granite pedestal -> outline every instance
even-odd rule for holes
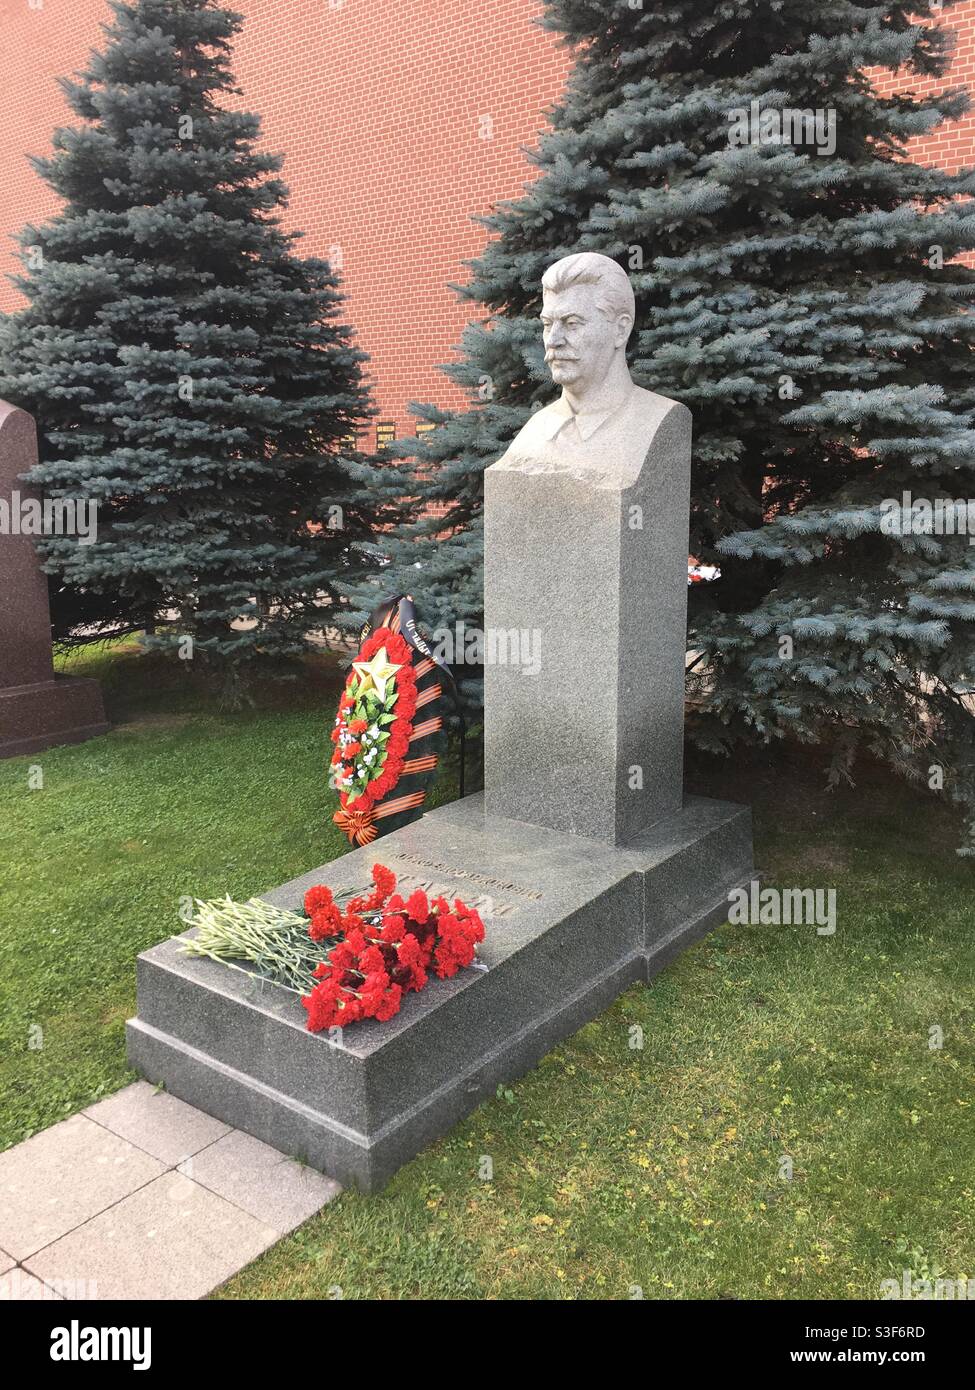
[[[108,731],[110,726],[106,719],[100,685],[93,679],[55,676],[48,681],[0,689],[0,758],[32,754],[54,746],[81,742]]]
[[[628,467],[618,438],[599,450],[599,430],[587,443],[585,465],[516,440],[504,457],[485,471],[484,625],[503,660],[488,659],[484,675],[484,758],[487,807],[490,812],[622,845],[682,805],[684,693],[691,418],[686,407],[635,387],[624,414],[639,443]],[[535,659],[531,666],[511,658],[516,636]]]
[[[53,669],[51,631],[47,580],[41,569],[31,534],[17,534],[13,517],[20,503],[38,497],[22,478],[37,462],[36,427],[30,415],[0,400],[0,517],[5,518],[0,547],[0,758],[35,753],[52,746],[83,741],[108,730],[100,687],[92,679],[56,677]]]
[[[728,892],[752,876],[751,813],[738,805],[693,798],[626,848],[487,814],[479,794],[439,809],[372,846],[358,849],[262,896],[281,906],[296,908],[310,885],[325,881],[335,890],[366,887],[373,863],[381,861],[395,871],[402,885],[479,903],[487,931],[478,955],[482,964],[407,997],[400,1013],[387,1023],[356,1023],[338,1041],[305,1031],[305,1011],[294,994],[213,961],[186,957],[175,937],[143,953],[138,960],[138,1015],[127,1026],[129,1061],[144,1076],[201,1109],[350,1185],[370,1192],[504,1083],[529,1070],[548,1050],[606,1008],[625,987],[650,977],[727,915]]]

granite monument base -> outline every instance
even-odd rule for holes
[[[175,937],[143,953],[138,959],[138,1015],[127,1024],[129,1060],[138,1072],[188,1102],[349,1185],[375,1192],[398,1169],[505,1083],[530,1069],[547,1051],[607,1007],[624,988],[653,974],[727,916],[728,892],[752,876],[751,816],[744,806],[694,798],[627,848],[486,814],[480,794],[428,813],[416,822],[262,896],[282,906],[298,907],[308,886],[325,881],[335,890],[366,887],[375,861],[391,867],[405,892],[419,886],[479,905],[487,935],[479,950],[480,964],[407,997],[399,1014],[386,1023],[355,1023],[337,1039],[308,1032],[298,996],[225,965],[184,955]]]
[[[100,686],[94,679],[59,676],[53,679],[22,685],[0,688],[0,759],[39,752],[54,746],[81,742],[108,731],[110,726],[106,719]]]

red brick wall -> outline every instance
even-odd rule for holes
[[[43,0],[42,8],[34,9],[28,0],[0,0],[0,310],[8,311],[20,304],[20,297],[5,276],[18,267],[8,237],[28,222],[38,222],[57,210],[58,200],[27,164],[25,154],[48,155],[52,129],[72,118],[55,80],[77,70],[101,37],[97,25],[111,14],[104,0]]]
[[[950,72],[945,78],[933,80],[912,78],[908,81],[892,73],[873,74],[876,88],[883,95],[891,95],[907,87],[919,96],[949,86],[975,87],[975,0],[962,0],[944,11],[941,22],[955,37],[955,49]],[[911,142],[910,152],[914,158],[924,163],[941,166],[950,172],[975,164],[975,109],[960,121],[947,123],[930,136]]]
[[[349,320],[370,360],[380,420],[395,422],[398,438],[415,431],[409,400],[461,405],[464,398],[436,368],[450,358],[471,312],[447,286],[467,279],[462,261],[480,252],[486,234],[470,220],[500,198],[516,196],[532,172],[521,151],[544,126],[544,108],[560,93],[569,60],[531,20],[541,7],[535,0],[483,0],[458,5],[436,0],[349,0],[333,8],[324,0],[227,0],[248,18],[236,48],[235,67],[247,107],[262,114],[266,145],[287,155],[284,173],[293,193],[287,223],[306,232],[303,250],[329,256],[340,246]],[[24,153],[46,153],[52,128],[68,116],[54,78],[78,68],[90,47],[101,42],[97,24],[109,14],[105,0],[46,0],[37,12],[24,0],[0,0],[0,275],[11,268],[6,234],[55,210],[56,201],[26,163]],[[19,296],[6,279],[0,281],[0,309],[15,308]]]
[[[350,321],[371,361],[380,421],[394,421],[400,438],[414,430],[406,405],[411,399],[458,406],[463,399],[436,367],[450,358],[470,312],[447,287],[465,279],[463,260],[479,253],[485,234],[469,220],[499,199],[516,196],[532,172],[521,152],[544,126],[544,110],[561,90],[569,59],[532,21],[541,0],[317,0],[232,0],[247,17],[234,62],[246,105],[262,114],[267,145],[287,155],[284,173],[293,193],[287,223],[305,231],[307,251],[327,255],[340,246]],[[69,117],[54,79],[77,69],[102,38],[98,26],[110,14],[105,0],[32,0],[0,0],[0,277],[14,265],[6,236],[26,222],[54,212],[55,201],[23,156],[48,152],[51,130]],[[975,115],[917,145],[914,156],[954,166],[975,159]],[[946,22],[962,34],[952,79],[969,83],[975,64],[975,0],[968,0],[947,13]],[[6,279],[0,278],[0,310],[15,308],[19,297]],[[480,138],[488,116],[493,139]],[[883,88],[892,91],[897,80],[884,77]]]

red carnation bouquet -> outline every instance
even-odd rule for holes
[[[452,906],[441,896],[430,901],[423,890],[415,890],[406,901],[396,891],[396,876],[381,863],[372,867],[373,891],[338,904],[327,886],[310,887],[303,902],[310,922],[309,935],[315,941],[331,940],[333,944],[313,973],[317,982],[302,1002],[308,1012],[307,1027],[314,1032],[372,1017],[383,1022],[398,1013],[404,994],[425,987],[431,970],[438,978],[449,978],[474,961],[477,944],[484,939],[484,926],[477,912],[456,898]]]

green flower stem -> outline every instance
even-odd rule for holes
[[[255,897],[242,904],[235,902],[227,896],[224,900],[195,901],[195,912],[191,922],[198,935],[184,939],[181,949],[190,956],[210,958],[232,966],[235,961],[244,960],[258,967],[262,973],[298,993],[307,994],[314,985],[314,970],[327,953],[330,943],[313,941],[308,934],[308,919],[303,915],[275,907]]]

